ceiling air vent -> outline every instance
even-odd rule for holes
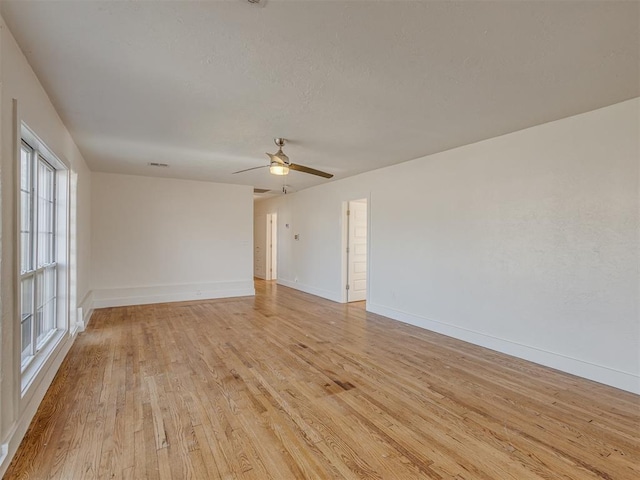
[[[147,165],[154,167],[160,167],[162,168],[167,167],[170,165],[163,163],[151,162]]]
[[[265,193],[269,191],[269,189],[254,188],[254,190],[253,190],[255,194],[261,194]]]

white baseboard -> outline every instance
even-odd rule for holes
[[[104,289],[93,289],[93,295],[92,308],[100,308],[186,301],[212,299],[255,295],[253,280],[248,281],[222,282],[199,284],[169,285]]]
[[[630,373],[591,363],[581,360],[503,339],[438,321],[379,305],[367,301],[367,310],[371,312],[471,343],[565,372],[634,393],[640,394],[640,377]]]
[[[287,280],[278,278],[276,282],[277,284],[281,285],[308,293],[317,296],[336,302],[341,303],[338,293],[329,291],[310,286],[299,282],[294,282]]]
[[[75,337],[69,335],[65,335],[64,339],[56,348],[48,362],[45,363],[40,371],[32,381],[28,391],[22,399],[27,402],[21,409],[21,413],[17,421],[10,430],[5,444],[0,447],[0,478],[2,478],[26,433],[28,428],[63,361],[70,349],[74,341]]]

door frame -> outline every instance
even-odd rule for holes
[[[341,211],[342,236],[341,249],[341,286],[340,303],[348,303],[348,295],[346,287],[348,280],[348,269],[349,267],[347,249],[349,240],[348,223],[348,218],[347,213],[350,202],[360,200],[366,200],[367,210],[367,260],[366,297],[365,302],[369,301],[370,295],[371,251],[370,245],[371,241],[371,198],[369,194],[364,195],[358,195],[343,201]]]
[[[277,220],[277,215],[277,212],[267,213],[266,218],[266,230],[265,253],[265,280],[272,280],[277,279],[278,275],[277,268],[277,243],[278,239]],[[276,266],[274,274],[273,267]]]

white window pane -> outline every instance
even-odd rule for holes
[[[26,231],[30,231],[32,227],[31,224],[32,213],[31,208],[31,198],[30,193],[25,191],[20,191],[21,215],[20,214],[21,221],[21,230]]]
[[[31,345],[31,339],[32,319],[32,315],[26,321],[22,322],[21,327],[22,344],[21,345],[21,359],[23,360],[27,357],[31,356],[32,352]]]
[[[54,243],[54,218],[55,220],[54,211],[54,203],[49,200],[48,205],[48,220],[46,236],[45,243],[46,241],[46,249],[47,263],[52,263],[55,259],[54,251],[53,247]]]
[[[38,214],[36,244],[36,267],[38,268],[43,265],[43,256],[42,254],[44,245],[43,242],[44,237],[43,236],[42,229],[43,217],[45,213],[42,208],[43,204],[42,199],[38,197]]]
[[[20,184],[22,190],[29,192],[31,189],[32,182],[31,181],[32,177],[31,173],[32,155],[32,150],[23,144],[21,148],[21,171],[20,175],[21,179]]]
[[[36,273],[36,302],[35,331],[37,348],[40,348],[42,340],[46,338],[50,331],[55,328],[55,306],[56,284],[56,267],[48,267],[41,270]]]
[[[48,263],[53,263],[55,260],[55,244],[54,242],[55,236],[53,232],[50,232],[47,237],[47,249],[49,261]]]
[[[35,320],[35,331],[36,343],[39,343],[42,339],[44,331],[44,324],[43,326],[44,320],[43,307],[39,307],[36,311]]]
[[[31,355],[32,351],[31,347],[32,339],[31,335],[33,319],[33,277],[27,277],[21,281],[21,349],[22,353],[21,358],[23,359]]]
[[[33,297],[34,293],[33,286],[33,276],[24,278],[21,282],[21,319],[25,319],[27,316],[31,316],[33,312]]]
[[[20,219],[21,243],[20,247],[21,251],[21,271],[23,272],[32,270],[33,268],[31,257],[32,247],[31,243],[32,237],[32,223],[33,211],[31,205],[31,194],[26,191],[20,191],[20,206],[21,210],[20,215]]]
[[[21,271],[22,273],[33,270],[31,259],[32,250],[31,245],[31,236],[30,232],[21,232]]]
[[[42,194],[41,193],[43,189],[43,183],[45,171],[46,167],[44,162],[41,157],[38,158],[37,167],[37,175],[39,180],[38,185],[39,194]]]
[[[45,200],[41,196],[38,199],[38,232],[37,236],[38,240],[37,249],[37,266],[40,267],[46,263],[46,225],[48,221],[47,217],[48,213]]]
[[[38,219],[37,226],[38,230],[37,241],[37,265],[40,267],[54,262],[53,249],[54,218],[55,198],[54,194],[55,188],[55,172],[45,161],[40,158],[38,162],[38,179],[37,183],[38,187]]]
[[[53,219],[51,210],[46,203],[41,202],[42,206],[39,212],[38,248],[37,252],[38,258],[38,268],[53,262],[53,234],[51,224]]]
[[[44,185],[44,173],[45,169],[42,162],[38,160],[36,177],[37,193],[36,199],[37,203],[36,243],[36,265],[39,269],[44,263],[43,253],[44,247],[44,238],[43,234],[44,226],[46,222],[45,217],[47,213],[45,207],[45,200],[43,195]]]
[[[40,349],[42,345],[42,341],[46,338],[51,329],[51,323],[52,313],[50,307],[51,303],[46,303],[41,309],[39,313],[40,315],[40,321],[38,333],[37,338],[37,349]]]
[[[44,297],[44,271],[38,271],[36,274],[36,308],[39,308],[43,306],[45,298]]]
[[[53,168],[49,165],[40,157],[38,164],[39,186],[39,195],[47,200],[52,201],[54,197],[54,191],[53,187],[54,179],[54,172]]]
[[[20,214],[21,222],[21,230],[26,231],[31,231],[32,227],[32,218],[31,197],[30,193],[25,191],[21,191],[20,199],[21,205],[21,216]]]
[[[44,276],[45,274],[44,283],[44,301],[46,302],[51,300],[55,297],[56,277],[56,267],[49,267],[45,269]]]
[[[45,306],[44,312],[45,314],[44,322],[44,326],[45,334],[47,334],[52,331],[55,327],[55,310],[56,302],[55,298],[50,299]]]

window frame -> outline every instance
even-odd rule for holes
[[[17,143],[16,186],[16,247],[17,251],[15,305],[17,333],[17,359],[22,379],[22,397],[70,329],[69,320],[69,278],[70,232],[69,228],[70,210],[70,193],[69,188],[70,170],[65,163],[61,162],[32,131],[22,123]],[[23,148],[29,152],[30,177],[29,250],[29,260],[25,268],[22,236],[24,224],[22,206],[24,188],[22,170]],[[23,284],[31,278],[30,317],[30,338],[25,350],[23,346]],[[41,201],[47,212],[46,223],[38,225],[38,211]],[[38,258],[39,242],[44,242],[46,253],[44,259]],[[37,326],[40,321],[44,322],[44,332],[38,335]],[[38,184],[46,179],[49,185],[43,190],[44,184]],[[48,237],[43,240],[38,238],[40,232]],[[46,297],[38,293],[38,288],[47,293]],[[38,317],[39,307],[43,317]],[[42,179],[38,172],[42,167]]]

